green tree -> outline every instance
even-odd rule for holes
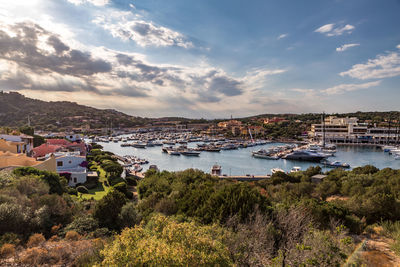
[[[112,189],[108,194],[98,201],[95,207],[94,213],[94,217],[98,220],[100,227],[106,227],[110,229],[119,229],[118,218],[122,208],[127,201],[124,195],[120,192],[116,190]]]

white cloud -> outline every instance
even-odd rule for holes
[[[277,40],[279,40],[287,37],[289,35],[286,33],[284,34],[282,34],[277,37]]]
[[[400,48],[400,44],[396,46],[399,50]]]
[[[342,84],[332,87],[322,90],[321,89],[321,93],[327,94],[330,95],[342,94],[346,92],[353,91],[370,88],[370,87],[374,87],[380,85],[381,81],[377,81],[359,84]]]
[[[346,33],[350,34],[355,28],[353,25],[347,24],[343,26],[339,26],[335,27],[335,24],[331,23],[333,24],[327,24],[320,27],[314,31],[325,35],[330,37],[333,36],[337,36],[342,35],[345,33]]]
[[[336,49],[337,52],[342,52],[352,47],[355,47],[361,45],[357,43],[352,43],[350,44],[345,44],[337,48]]]
[[[193,47],[193,43],[191,42],[182,34],[169,28],[157,25],[152,22],[146,21],[137,15],[134,15],[130,12],[123,12],[116,11],[103,15],[99,15],[92,21],[111,33],[115,37],[119,38],[126,41],[131,40],[135,41],[138,45],[143,47],[150,46],[162,47],[163,46],[177,46],[185,48],[189,48]]]
[[[339,73],[342,76],[348,76],[359,79],[363,80],[370,79],[378,79],[391,77],[400,76],[400,52],[390,52],[383,55],[379,55],[374,59],[369,59],[366,63],[353,65],[351,69],[347,71]]]
[[[333,28],[335,24],[327,24],[325,25],[324,25],[315,30],[315,32],[324,33],[326,33],[332,31]]]
[[[92,5],[99,6],[103,6],[107,5],[110,1],[111,0],[67,0],[71,3],[77,5],[81,5],[87,3],[94,4]]]

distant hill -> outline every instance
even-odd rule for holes
[[[144,118],[131,116],[111,109],[98,109],[67,101],[49,102],[28,98],[16,92],[0,92],[0,126],[19,127],[27,124],[29,115],[31,125],[37,129],[46,130],[61,130],[69,128],[76,128],[90,126],[91,129],[96,128],[106,128],[111,126],[116,127],[131,127],[145,124],[149,120]]]

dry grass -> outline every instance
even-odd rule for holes
[[[89,240],[69,241],[63,240],[56,242],[48,241],[43,243],[41,247],[35,247],[24,250],[19,252],[17,263],[23,265],[21,264],[32,266],[51,265],[74,266],[77,259],[82,255],[86,254],[92,250],[97,244],[95,240]]]
[[[15,245],[13,244],[5,244],[1,247],[0,252],[0,254],[2,258],[6,258],[11,256],[15,254]]]
[[[73,231],[68,231],[66,234],[65,239],[71,241],[76,241],[80,239],[81,237],[78,232],[71,230]]]
[[[27,243],[27,247],[35,247],[40,245],[45,242],[45,239],[43,235],[41,234],[33,234],[29,239]]]

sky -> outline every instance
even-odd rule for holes
[[[99,108],[112,108],[134,116],[153,117],[178,116],[192,118],[215,118],[240,117],[268,113],[285,113],[379,111],[400,110],[400,0],[310,0],[304,1],[238,0],[27,0],[0,0],[0,90],[20,92],[26,96],[47,101],[70,101]]]

